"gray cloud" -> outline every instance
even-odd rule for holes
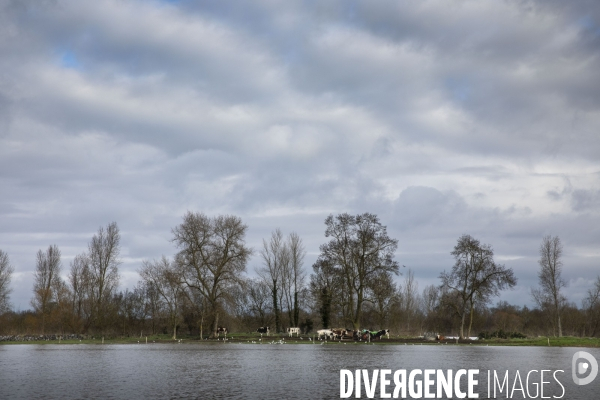
[[[572,204],[573,210],[578,211],[583,211],[598,212],[600,209],[600,190],[593,190],[577,189],[572,194]]]
[[[187,210],[240,215],[250,228],[247,242],[256,247],[276,228],[300,233],[308,246],[307,268],[325,239],[323,221],[328,214],[375,212],[400,244],[397,258],[412,268],[423,287],[452,265],[450,251],[461,234],[468,233],[493,246],[500,260],[513,267],[521,280],[510,301],[529,304],[528,286],[535,285],[539,241],[544,234],[559,234],[566,244],[565,275],[574,282],[573,298],[596,276],[600,182],[598,172],[600,107],[599,82],[600,8],[594,2],[517,1],[474,3],[437,1],[385,2],[328,1],[308,6],[301,1],[243,3],[234,8],[219,2],[99,1],[94,3],[62,0],[38,2],[0,0],[0,248],[8,252],[17,270],[13,303],[28,308],[35,251],[55,242],[63,251],[65,272],[72,257],[83,251],[98,227],[117,220],[123,234],[123,287],[134,284],[141,259],[174,254],[169,233]],[[249,265],[250,271],[261,262],[257,257]]]
[[[433,188],[427,187],[411,186],[402,191],[395,204],[395,214],[399,223],[407,229],[414,229],[416,225],[423,225],[434,226],[445,220],[456,220],[457,216],[465,212],[467,207],[465,201],[452,191],[445,194]]]

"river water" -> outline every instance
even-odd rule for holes
[[[501,383],[508,370],[508,383],[502,393],[497,387],[496,398],[534,398],[540,383],[540,373],[532,372],[527,383],[526,378],[529,371],[551,370],[543,377],[544,396],[554,396],[558,398],[588,400],[600,398],[600,377],[586,386],[575,385],[571,375],[571,359],[577,351],[584,350],[600,361],[600,349],[589,349],[538,347],[501,347],[438,345],[398,345],[336,344],[319,345],[299,344],[272,344],[192,343],[186,344],[90,345],[0,345],[0,399],[180,399],[188,398],[213,399],[340,399],[340,370],[366,369],[370,375],[376,370],[395,370],[436,369],[447,370],[478,369],[476,392],[480,398],[488,398],[488,370],[492,379],[495,370]],[[393,393],[393,379],[387,392]],[[380,383],[375,398],[380,398]],[[465,391],[466,377],[460,387]],[[361,394],[366,398],[364,387]]]

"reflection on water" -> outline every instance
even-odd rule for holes
[[[566,392],[565,399],[595,399],[600,388],[600,376],[588,386],[575,386],[571,378],[571,358],[578,349],[570,348],[459,346],[431,345],[420,346],[347,344],[313,345],[279,345],[225,344],[62,345],[0,345],[0,398],[21,399],[61,399],[66,398],[89,399],[183,398],[296,399],[332,399],[340,397],[340,369],[389,369],[393,370],[434,369],[479,369],[478,398],[487,398],[487,370],[496,370],[499,374],[509,370],[509,383],[512,388],[515,372],[519,369],[524,386],[526,373],[531,370],[565,370],[557,375]],[[546,384],[545,396],[560,395],[563,391],[557,384]],[[582,349],[587,351],[600,360],[599,349]],[[521,391],[516,390],[512,398],[524,398]],[[554,382],[550,373],[545,380]],[[498,394],[497,398],[507,398]]]

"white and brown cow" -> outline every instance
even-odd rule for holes
[[[292,337],[294,333],[297,335],[298,338],[300,332],[300,328],[298,327],[290,327],[286,329],[289,336],[290,337]]]
[[[262,334],[266,334],[268,337],[270,331],[268,326],[266,327],[261,327],[257,329],[257,332]]]
[[[317,331],[318,338],[321,339],[322,337],[326,339],[330,339],[330,340],[334,338],[334,334],[332,330],[330,329],[323,329]]]

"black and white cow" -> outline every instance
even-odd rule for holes
[[[257,329],[257,332],[262,334],[266,334],[268,337],[270,331],[268,326],[266,327],[261,327]]]
[[[381,341],[381,337],[384,335],[386,335],[389,340],[389,329],[384,329],[372,334],[371,335],[371,340],[379,338]]]
[[[219,334],[224,334],[226,338],[228,331],[229,330],[225,327],[217,327],[217,331],[216,332],[218,337],[221,335]]]

